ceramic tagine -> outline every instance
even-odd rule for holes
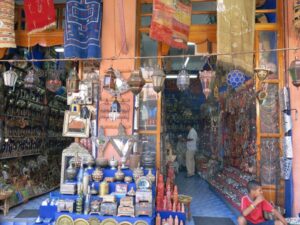
[[[125,176],[124,172],[122,172],[121,167],[122,166],[118,166],[118,169],[116,173],[115,174],[115,180],[119,181],[123,181]]]
[[[70,163],[68,168],[66,170],[66,174],[67,180],[73,181],[75,178],[77,174],[77,170],[74,165],[73,163]]]
[[[110,161],[109,160],[109,165],[110,165],[112,170],[115,170],[118,165],[118,161],[114,159],[114,155]]]
[[[138,179],[139,178],[142,176],[144,176],[144,172],[142,168],[141,169],[140,165],[139,163],[137,168],[133,170],[133,177],[136,182]]]
[[[100,168],[96,167],[96,168],[92,174],[92,177],[94,181],[98,182],[102,180],[103,178],[103,172]]]

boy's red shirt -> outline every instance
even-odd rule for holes
[[[263,211],[270,212],[274,211],[273,210],[273,206],[267,201],[265,200],[256,206],[256,207],[250,214],[245,217],[247,221],[252,222],[250,223],[256,224],[261,223],[265,221],[263,214]],[[243,211],[250,206],[253,202],[248,195],[244,196],[243,196],[241,200],[241,211]]]

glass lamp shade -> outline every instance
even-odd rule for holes
[[[153,88],[155,92],[159,93],[163,88],[164,82],[166,77],[164,73],[160,68],[156,68],[153,73],[151,77],[153,84]]]
[[[177,86],[180,91],[184,91],[185,90],[189,87],[190,83],[190,78],[188,72],[184,69],[182,69],[179,73],[177,79]]]
[[[9,67],[11,68],[7,71],[3,73],[4,83],[5,86],[14,87],[18,77],[17,73],[12,70],[12,67]]]
[[[300,60],[295,59],[297,60],[292,61],[290,65],[289,70],[290,75],[292,78],[292,84],[298,88],[300,85]]]
[[[245,77],[244,73],[240,72],[242,71],[237,70],[234,70],[230,71],[227,75],[227,84],[231,86],[231,87],[235,89],[242,85],[245,81]]]
[[[208,71],[204,70],[199,72],[199,76],[201,83],[204,95],[205,95],[206,98],[206,100],[211,92],[211,90],[210,86],[213,81],[214,81],[215,77],[215,71]]]
[[[269,70],[266,66],[264,67],[265,66],[254,69],[255,74],[257,78],[261,81],[265,80],[267,77],[271,72],[270,68]]]
[[[27,73],[27,74],[24,79],[24,87],[29,89],[33,89],[37,87],[39,84],[39,78],[33,69],[31,70]]]
[[[119,118],[121,111],[121,106],[116,97],[112,104],[110,110],[109,115],[109,119],[113,121],[117,119],[118,118]]]
[[[55,92],[61,87],[62,83],[59,77],[59,75],[58,71],[51,70],[48,75],[48,78],[46,82],[46,87],[49,91],[54,92]]]
[[[145,84],[145,81],[142,75],[142,73],[140,69],[138,70],[134,70],[131,74],[131,75],[128,80],[127,83],[130,88],[131,92],[135,95],[139,94]]]
[[[67,92],[70,93],[79,92],[79,81],[80,81],[78,77],[78,75],[76,69],[77,68],[74,68],[70,70],[67,80]]]
[[[103,84],[103,88],[106,89],[110,89],[115,90],[115,87],[116,77],[114,69],[111,66],[106,72],[104,76]]]

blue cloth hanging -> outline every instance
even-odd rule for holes
[[[64,54],[66,58],[101,58],[101,43],[100,39],[101,33],[102,21],[103,7],[102,0],[67,0],[66,5],[65,25],[64,42]]]

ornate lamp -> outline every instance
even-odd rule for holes
[[[11,68],[7,71],[3,73],[4,83],[5,86],[14,87],[18,77],[17,73],[12,70],[12,67],[9,67]]]
[[[266,67],[259,67],[255,69],[254,70],[255,74],[257,78],[261,81],[265,80],[267,77],[271,72],[271,70]]]
[[[109,119],[113,121],[117,119],[118,118],[119,118],[121,111],[121,106],[117,99],[116,95],[115,98],[115,99],[112,104],[110,110],[109,115]]]
[[[182,69],[179,73],[177,79],[177,86],[180,91],[184,91],[185,90],[189,87],[190,83],[190,78],[188,72],[187,73],[186,69]]]
[[[295,60],[291,62],[289,69],[289,72],[292,78],[292,84],[296,87],[298,88],[300,85],[300,60],[296,59]]]
[[[203,71],[199,71],[199,78],[201,82],[202,86],[203,92],[206,98],[206,100],[211,92],[210,85],[214,80],[215,78],[215,71],[210,70],[210,71],[205,70]]]
[[[132,71],[131,75],[128,80],[127,83],[130,88],[131,92],[135,95],[139,94],[145,84],[145,81],[142,75],[142,73],[140,69],[138,70],[136,70]]]
[[[159,68],[155,68],[151,77],[153,83],[153,87],[154,91],[158,93],[162,90],[164,83],[166,77],[163,71]]]
[[[79,80],[77,72],[75,66],[74,68],[70,70],[69,75],[67,79],[67,92],[70,93],[79,92],[79,81],[81,80]]]
[[[115,85],[116,75],[114,70],[111,66],[106,72],[104,76],[103,84],[103,88],[106,89],[110,89],[115,90]]]
[[[39,77],[35,73],[34,69],[31,69],[27,74],[24,79],[24,87],[29,89],[33,89],[36,88],[39,84]]]

